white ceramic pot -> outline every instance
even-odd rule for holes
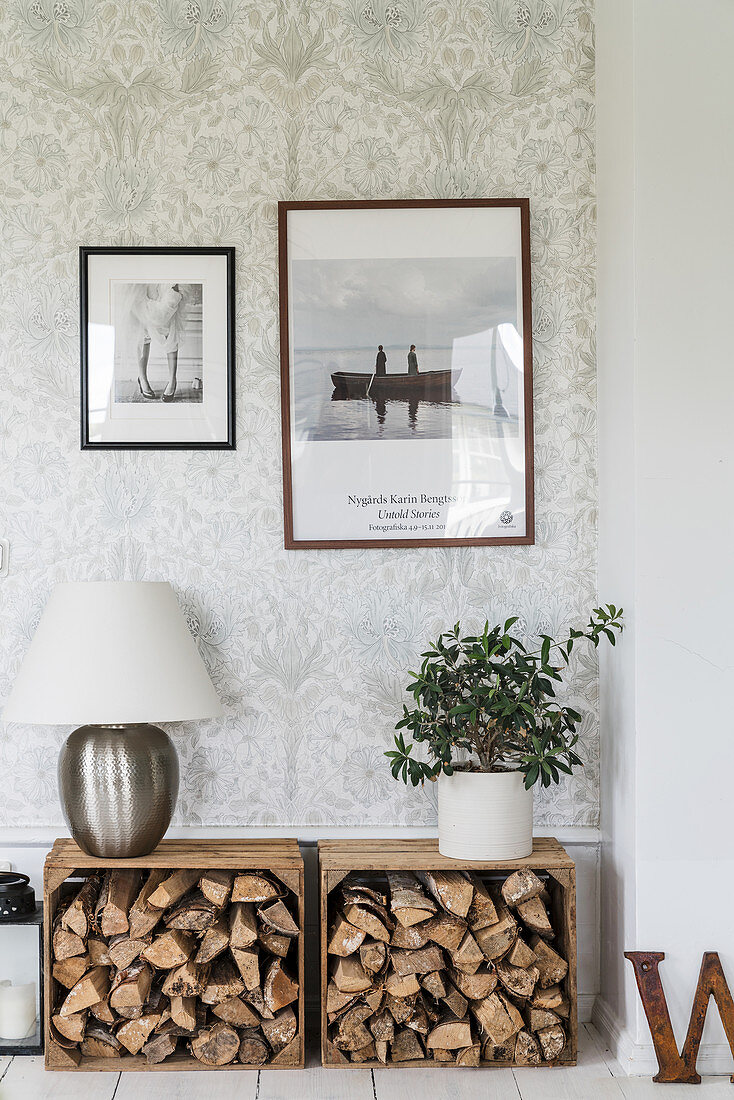
[[[524,857],[532,853],[533,790],[525,791],[523,774],[518,772],[486,773],[455,771],[451,777],[441,774],[438,780],[438,804],[439,850],[443,856],[465,860],[506,860]]]

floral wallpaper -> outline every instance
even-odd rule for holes
[[[584,615],[595,599],[596,505],[594,310],[594,71],[591,0],[47,0],[9,0],[1,8],[0,183],[3,292],[0,298],[0,535],[10,540],[10,576],[0,581],[0,701],[6,697],[47,595],[62,579],[170,579],[228,712],[226,719],[172,728],[183,763],[178,822],[197,824],[420,824],[435,821],[434,792],[407,791],[393,783],[384,759],[408,677],[429,637],[460,618],[467,628],[517,612],[526,631],[554,631]],[[282,543],[275,204],[282,198],[513,196],[531,196],[537,441],[537,544],[533,547],[285,552]],[[238,450],[234,453],[79,452],[77,247],[81,244],[224,244],[237,246]],[[6,780],[0,813],[5,824],[60,824],[55,758],[67,730],[0,724],[0,758]],[[582,711],[585,772],[535,802],[539,823],[595,824],[598,812],[597,668],[591,655],[579,653],[567,694]]]

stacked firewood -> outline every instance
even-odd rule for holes
[[[551,943],[555,934],[547,910],[550,898],[542,880],[530,870],[518,870],[498,884],[487,884],[472,873],[456,871],[350,873],[330,896],[330,926],[327,945],[330,975],[326,996],[329,1038],[344,1058],[356,1062],[396,1063],[424,1059],[475,1067],[482,1061],[534,1065],[558,1060],[566,1044],[570,1005],[563,988],[569,965]]]
[[[77,892],[61,902],[52,927],[53,976],[58,997],[52,1012],[51,1035],[64,1048],[79,1048],[83,1057],[116,1058],[141,1054],[151,1063],[162,1062],[180,1046],[205,1065],[224,1066],[236,1060],[256,1066],[270,1061],[292,1041],[298,1030],[297,944],[299,929],[287,888],[272,873],[255,871],[152,870],[148,872],[124,869],[87,877]]]

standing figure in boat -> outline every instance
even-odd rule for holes
[[[418,375],[419,371],[416,350],[416,346],[411,344],[407,359],[408,365],[408,375]]]
[[[387,356],[383,349],[383,345],[379,345],[376,358],[375,375],[381,377],[386,375],[386,368]]]

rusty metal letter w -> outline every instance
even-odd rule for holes
[[[702,1080],[696,1069],[696,1061],[700,1045],[709,999],[712,995],[716,1002],[731,1050],[734,1056],[734,1001],[726,981],[718,953],[704,952],[682,1055],[678,1050],[657,965],[665,956],[663,952],[625,952],[625,956],[633,965],[638,988],[651,1033],[658,1064],[658,1074],[652,1079],[657,1082],[699,1084]]]

